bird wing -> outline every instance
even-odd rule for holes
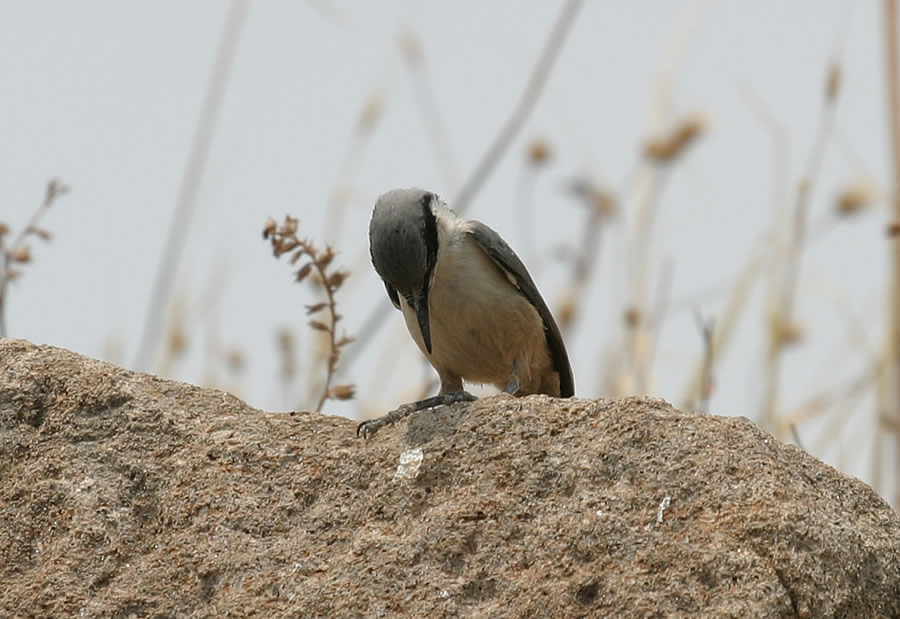
[[[559,375],[561,397],[570,397],[574,395],[574,380],[566,349],[559,328],[526,268],[514,251],[492,228],[478,221],[469,221],[469,233],[488,255],[505,273],[507,277],[536,309],[543,321],[546,338],[555,370]]]
[[[390,284],[386,281],[383,280],[387,293],[392,303],[397,310],[401,309],[399,300],[399,296],[397,290]]]

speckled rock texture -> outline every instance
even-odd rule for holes
[[[227,394],[124,370],[62,350],[17,340],[0,340],[0,616],[5,617],[511,617],[644,616],[763,617],[900,617],[900,519],[865,483],[841,474],[798,449],[777,442],[746,420],[680,412],[658,399],[605,400],[495,397],[422,414],[366,440],[356,438],[354,421],[305,412],[266,414]]]

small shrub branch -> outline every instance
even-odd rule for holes
[[[30,262],[31,258],[30,250],[25,243],[29,236],[35,236],[45,241],[49,241],[51,237],[50,233],[38,226],[39,221],[56,200],[60,196],[68,192],[69,188],[57,179],[51,179],[48,183],[43,202],[32,215],[25,227],[20,230],[11,243],[7,246],[4,239],[9,230],[8,226],[0,221],[0,337],[7,337],[5,312],[7,287],[9,282],[21,275],[20,271],[14,268],[13,265],[22,265]]]
[[[328,313],[328,321],[324,322],[311,318],[308,325],[314,330],[328,334],[329,351],[326,376],[323,389],[315,409],[318,413],[327,399],[347,400],[354,398],[355,388],[352,384],[332,386],[343,347],[352,342],[354,338],[344,335],[338,337],[336,327],[341,315],[337,312],[336,293],[350,273],[344,269],[329,270],[335,254],[330,246],[320,249],[307,239],[297,238],[298,219],[287,216],[280,226],[271,218],[267,220],[263,232],[263,238],[270,240],[275,257],[278,258],[285,254],[290,254],[289,262],[294,265],[305,258],[304,262],[295,273],[295,281],[299,283],[305,280],[311,273],[315,274],[325,293],[326,301],[305,306],[307,316],[313,316],[324,310]]]

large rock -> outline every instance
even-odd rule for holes
[[[408,423],[384,429],[368,442],[356,438],[351,420],[308,413],[262,413],[227,394],[131,372],[59,349],[0,339],[0,616],[176,617],[383,616],[764,616],[855,617],[900,616],[900,520],[869,487],[828,467],[797,448],[778,443],[746,420],[679,412],[659,399],[604,400],[496,397],[420,415]]]

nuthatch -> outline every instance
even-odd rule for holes
[[[574,396],[573,377],[566,349],[556,322],[521,260],[496,232],[481,222],[462,219],[432,193],[413,188],[392,190],[378,197],[369,226],[371,260],[394,306],[401,311],[413,339],[439,375],[441,386],[437,396],[403,406],[383,416],[360,424],[357,433],[368,438],[382,427],[421,409],[476,399],[463,389],[463,382],[490,383],[512,395],[545,394],[557,397]]]

